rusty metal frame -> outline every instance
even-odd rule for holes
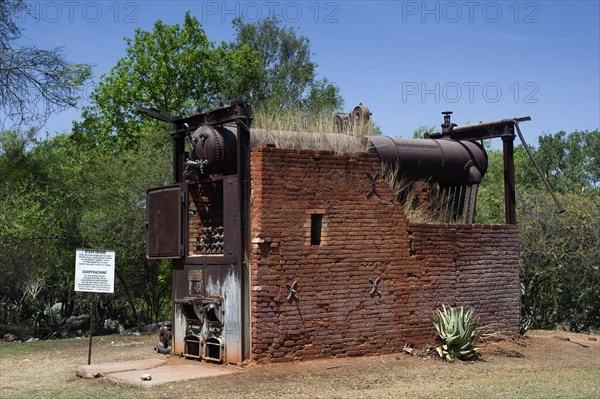
[[[185,335],[185,322],[178,310],[178,300],[186,296],[189,290],[189,273],[198,273],[204,276],[210,276],[214,284],[209,287],[208,283],[203,281],[203,292],[207,295],[220,295],[218,286],[233,278],[236,282],[234,296],[239,296],[239,300],[232,299],[223,306],[228,309],[225,318],[230,318],[223,333],[223,340],[235,336],[234,341],[241,344],[231,348],[223,347],[224,352],[232,354],[227,362],[240,362],[250,357],[250,274],[249,265],[250,243],[249,203],[250,199],[250,155],[249,151],[250,135],[249,127],[252,120],[252,111],[246,101],[235,101],[228,107],[221,107],[205,113],[199,113],[184,117],[176,117],[164,111],[146,108],[138,108],[138,112],[154,118],[168,122],[172,125],[171,135],[173,142],[173,187],[177,187],[184,192],[187,202],[190,190],[201,182],[223,181],[223,224],[227,226],[223,255],[190,255],[187,233],[189,229],[188,204],[184,204],[180,223],[182,227],[180,256],[172,260],[173,280],[173,353],[183,353],[179,339]],[[205,124],[214,127],[235,122],[237,128],[236,167],[235,174],[207,176],[200,181],[187,182],[184,174],[187,155],[186,150],[186,140],[193,131]]]
[[[515,137],[514,130],[514,122],[513,124],[504,125],[504,134],[501,136],[503,144],[503,157],[504,179],[505,215],[505,224],[517,224],[516,211],[516,195],[515,180],[514,157],[514,141]]]
[[[495,138],[501,137],[503,144],[504,197],[505,211],[505,224],[517,224],[516,209],[514,151],[515,127],[519,122],[531,120],[529,116],[524,117],[486,122],[460,126],[453,125],[441,133],[428,134],[427,138],[440,139],[445,137],[455,140],[464,140],[471,141]],[[468,213],[466,220],[472,220],[474,216],[474,211],[477,188],[475,188],[474,197],[472,191],[469,196]],[[449,119],[445,116],[444,123],[450,125]]]

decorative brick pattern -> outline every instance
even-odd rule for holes
[[[386,183],[379,179],[374,183],[378,195],[367,196],[373,189],[372,177],[382,168],[375,154],[357,154],[338,156],[326,151],[294,150],[263,147],[252,149],[251,160],[252,193],[251,198],[251,264],[252,348],[253,358],[259,362],[370,355],[400,351],[407,344],[419,347],[433,342],[436,335],[430,320],[433,309],[442,304],[474,306],[483,323],[490,323],[507,332],[517,332],[519,319],[518,247],[518,230],[515,226],[497,225],[433,225],[409,223],[400,204],[395,201]],[[319,219],[320,235],[320,244],[311,246],[311,224]],[[295,295],[291,298],[290,289],[295,281]]]

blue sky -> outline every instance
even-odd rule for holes
[[[370,107],[375,121],[386,135],[409,137],[418,126],[439,126],[442,121],[441,111],[454,110],[453,121],[460,124],[530,115],[533,120],[521,126],[527,140],[534,145],[539,134],[600,128],[600,1],[569,2],[555,1],[367,1],[261,1],[239,2],[206,1],[93,1],[59,0],[55,1],[27,1],[30,12],[19,16],[26,40],[42,48],[62,46],[72,62],[93,63],[96,80],[110,69],[125,52],[123,37],[132,37],[136,28],[151,30],[155,20],[159,19],[170,24],[181,23],[186,10],[190,10],[202,23],[210,40],[218,42],[233,39],[232,19],[242,14],[251,22],[274,12],[288,25],[309,38],[320,77],[326,77],[337,84],[345,101],[346,113],[360,102]],[[46,127],[49,133],[68,131],[81,112],[72,110],[54,116]]]

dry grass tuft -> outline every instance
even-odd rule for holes
[[[438,224],[441,223],[458,223],[452,212],[452,207],[447,197],[438,195],[437,185],[431,182],[411,180],[401,175],[398,168],[386,164],[382,164],[382,178],[388,185],[396,198],[403,206],[405,214],[410,222]]]
[[[298,110],[282,110],[276,113],[257,110],[254,114],[252,134],[252,145],[272,144],[279,148],[296,148],[331,151],[339,154],[348,153],[367,152],[369,144],[368,137],[379,133],[372,122],[351,125],[346,133],[335,133],[334,115],[330,113],[309,114]]]

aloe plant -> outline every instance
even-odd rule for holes
[[[442,343],[435,349],[442,359],[449,361],[453,361],[457,359],[461,361],[468,361],[477,359],[479,355],[476,344],[480,337],[477,328],[477,320],[472,308],[465,311],[462,306],[456,309],[449,306],[442,305],[442,309],[437,309],[432,318],[433,323]]]

